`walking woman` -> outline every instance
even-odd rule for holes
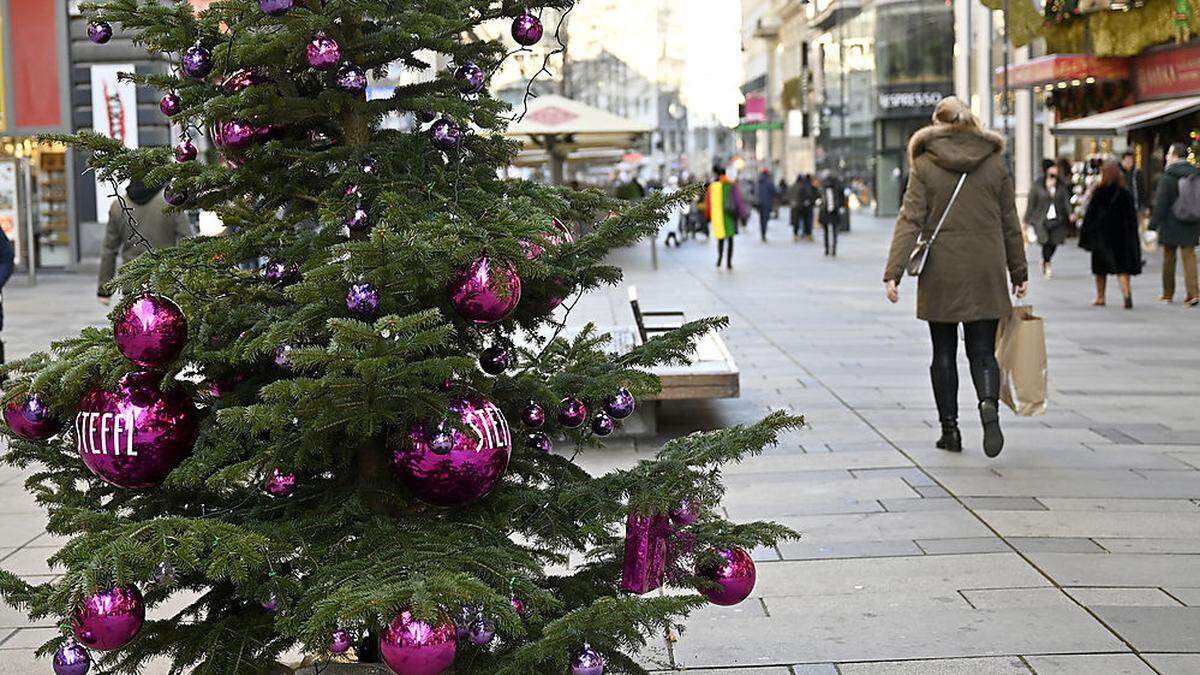
[[[1000,135],[982,128],[970,110],[958,99],[950,96],[937,104],[931,125],[915,133],[909,144],[911,173],[897,223],[884,276],[887,298],[894,303],[899,299],[898,286],[921,233],[927,239],[942,221],[942,228],[929,247],[927,261],[918,279],[917,316],[929,324],[934,356],[930,372],[942,433],[938,448],[959,452],[963,443],[957,423],[958,372],[957,368],[958,326],[962,325],[984,433],[983,446],[988,457],[996,457],[1004,447],[998,408],[1000,374],[994,351],[998,322],[1011,311],[1009,288],[1020,298],[1026,293],[1028,272],[1012,182],[1003,158],[1004,140]],[[951,203],[961,179],[963,186]]]
[[[1080,233],[1080,246],[1091,253],[1091,266],[1095,279],[1097,295],[1093,305],[1102,306],[1106,304],[1107,275],[1117,275],[1123,296],[1125,309],[1132,309],[1131,275],[1141,274],[1143,265],[1134,197],[1126,186],[1123,172],[1117,163],[1108,160],[1102,167],[1100,181],[1096,187],[1086,210]]]
[[[1068,228],[1067,224],[1071,208],[1069,190],[1059,176],[1059,167],[1052,163],[1046,170],[1041,180],[1032,187],[1024,218],[1026,226],[1032,226],[1036,233],[1038,242],[1042,248],[1042,266],[1043,274],[1048,280],[1052,275],[1051,261],[1057,249],[1066,239]]]
[[[724,259],[727,269],[732,269],[733,245],[738,221],[748,217],[747,205],[737,184],[730,180],[723,167],[717,166],[714,171],[717,177],[706,189],[703,210],[710,223],[712,236],[717,240],[718,250],[717,265],[718,269]]]

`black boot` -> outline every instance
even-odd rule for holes
[[[973,363],[971,367],[972,375],[977,391],[980,415],[983,428],[983,445],[986,456],[993,458],[1000,454],[1004,445],[1004,438],[1000,427],[998,402],[1000,383],[1000,374],[998,366],[992,358],[982,363]]]
[[[957,426],[958,407],[957,403],[958,381],[958,373],[956,367],[932,366],[930,372],[942,433],[941,438],[936,442],[936,447],[953,452],[961,452],[962,448],[961,434]]]

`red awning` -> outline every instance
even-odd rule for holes
[[[1130,59],[1123,57],[1100,57],[1084,54],[1052,54],[1008,66],[1010,88],[1028,88],[1065,82],[1091,80],[1128,80],[1130,72]],[[994,82],[996,87],[1002,86],[1004,71],[1004,67],[995,69]]]

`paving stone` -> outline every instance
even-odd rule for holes
[[[1167,593],[1176,598],[1185,605],[1193,607],[1200,607],[1200,587],[1177,587],[1173,586],[1162,589]]]
[[[1037,537],[1006,537],[1008,541],[1020,551],[1024,553],[1046,552],[1063,553],[1104,553],[1105,549],[1092,540],[1084,538]]]
[[[1116,553],[1146,553],[1169,554],[1200,554],[1200,539],[1118,538],[1095,538],[1096,543],[1107,550]]]
[[[932,499],[918,498],[901,498],[897,499],[884,499],[878,500],[885,510],[893,512],[905,512],[920,511],[963,510],[962,506],[957,500],[949,498],[936,498]]]
[[[983,658],[969,658],[863,663],[842,663],[838,665],[841,675],[1027,675],[1031,672],[1018,657],[985,657]]]
[[[800,516],[780,518],[779,522],[802,532],[815,543],[825,543],[855,541],[882,541],[902,539],[928,539],[991,536],[991,532],[967,511],[892,512],[857,514]]]
[[[977,553],[1006,552],[1011,550],[1003,540],[995,537],[975,537],[968,538],[928,539],[916,540],[916,544],[927,554],[931,555]]]
[[[1200,654],[1145,654],[1146,659],[1158,670],[1161,675],[1194,675],[1200,672]]]
[[[1037,675],[1096,675],[1102,673],[1106,675],[1149,675],[1155,672],[1134,654],[1102,654],[1100,655],[1077,655],[1027,656],[1026,660]]]
[[[1031,560],[1063,586],[1159,587],[1169,586],[1180,581],[1200,579],[1200,556],[1179,556],[1140,554],[1028,553]]]
[[[833,664],[796,664],[791,667],[792,675],[839,675],[839,669]]]
[[[1200,517],[1193,513],[1169,513],[1119,512],[1114,513],[1057,511],[979,511],[979,515],[1004,536],[1025,537],[1063,537],[1118,538],[1132,537],[1200,539]]]
[[[1047,506],[1037,499],[1026,497],[968,497],[963,500],[968,507],[974,510],[993,510],[1016,511],[1026,510],[1031,511],[1047,511]]]
[[[1093,607],[1093,611],[1136,649],[1145,652],[1167,651],[1200,652],[1200,608],[1190,607]]]
[[[1183,512],[1200,513],[1200,507],[1193,501],[1185,499],[1115,499],[1042,497],[1037,500],[1051,510],[1118,512]]]
[[[938,486],[918,486],[914,489],[924,498],[946,498],[952,496],[946,490]]]
[[[1086,606],[1163,606],[1178,607],[1181,603],[1169,596],[1161,590],[1156,588],[1099,588],[1074,587],[1065,589],[1067,593]]]
[[[710,669],[656,670],[652,673],[684,673],[688,675],[792,675],[793,672],[797,675],[838,675],[835,669],[824,672],[820,671],[791,671],[785,666],[766,666],[755,668],[732,668]]]
[[[754,474],[784,471],[809,471],[839,469],[885,468],[903,468],[912,466],[911,462],[894,450],[866,450],[855,452],[808,454],[796,454],[757,458],[755,461],[729,466],[724,473],[728,475],[743,473]]]
[[[1074,604],[1061,590],[1051,587],[1040,587],[1036,588],[1009,588],[963,589],[959,592],[975,609],[998,609],[1054,607],[1068,607]]]
[[[936,482],[921,470],[916,468],[879,468],[877,469],[863,469],[851,470],[852,474],[859,478],[872,477],[893,476],[902,478],[910,485],[914,487],[931,486],[937,486]]]
[[[911,540],[860,541],[823,543],[802,539],[798,541],[782,542],[777,546],[784,560],[805,560],[855,558],[887,557],[917,555],[923,555],[924,551]]]

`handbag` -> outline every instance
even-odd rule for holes
[[[923,271],[926,263],[931,245],[936,239],[967,178],[967,173],[962,173],[954,191],[937,225],[929,238],[925,239],[923,231],[919,237],[907,263],[906,270],[909,276],[919,277]]]

